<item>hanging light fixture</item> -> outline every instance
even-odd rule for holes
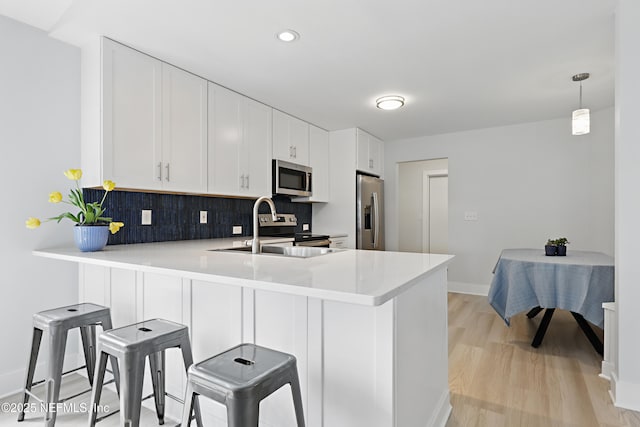
[[[573,76],[572,79],[575,82],[580,82],[580,94],[579,109],[573,111],[572,116],[572,135],[582,135],[590,133],[590,110],[587,108],[582,108],[582,81],[588,79],[591,75],[588,73],[581,73]]]

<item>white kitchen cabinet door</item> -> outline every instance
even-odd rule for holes
[[[272,125],[271,108],[232,91],[210,83],[209,88],[209,193],[248,196],[271,195],[271,133]]]
[[[382,176],[383,150],[383,142],[379,139],[358,128],[356,134],[357,159],[356,170],[378,176]]]
[[[120,188],[161,189],[159,166],[162,160],[161,145],[161,127],[162,63],[156,59],[107,39],[103,39],[102,76],[103,92],[103,179],[114,180]]]
[[[243,138],[243,97],[237,93],[209,82],[208,106],[208,132],[209,136],[208,147],[208,192],[216,194],[225,194],[236,195],[245,184],[246,178],[240,173],[239,154]]]
[[[163,62],[162,66],[163,78],[162,141],[162,186],[163,190],[191,192],[207,192],[207,84],[206,80]]]
[[[280,111],[274,109],[273,116],[273,158],[283,160],[302,165],[309,165],[309,124],[301,120]]]
[[[272,108],[248,98],[242,97],[245,99],[243,140],[240,155],[240,174],[245,176],[245,187],[240,189],[242,194],[258,197],[263,196],[268,196],[272,194],[271,182],[272,178],[271,168],[272,136]]]

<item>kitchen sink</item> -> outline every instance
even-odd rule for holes
[[[307,258],[319,256],[341,251],[340,249],[336,249],[323,247],[297,246],[280,246],[262,245],[262,255],[276,255],[288,257],[303,258]],[[252,253],[250,245],[243,247],[238,247],[223,249],[212,250],[214,251],[246,253],[250,254]]]

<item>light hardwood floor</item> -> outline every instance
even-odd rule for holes
[[[489,305],[486,297],[450,293],[449,298],[449,380],[453,410],[446,427],[521,427],[640,427],[640,413],[622,410],[614,407],[608,394],[609,382],[599,377],[602,361],[568,312],[556,310],[543,342],[537,350],[530,345],[543,313],[531,320],[523,313],[513,317],[509,328]],[[596,330],[602,339],[601,331]]]
[[[55,423],[56,427],[83,427],[88,425],[88,413],[83,405],[87,405],[90,399],[90,392],[67,401],[65,407],[60,409]],[[0,427],[19,427],[42,426],[44,414],[40,412],[31,414],[27,413],[23,422],[17,422],[17,415],[11,407],[9,412],[4,410],[0,411]],[[77,374],[71,374],[63,378],[61,393],[62,397],[73,395],[89,388],[87,379]],[[119,407],[118,398],[115,392],[106,389],[103,391],[100,404],[110,411],[115,411]],[[157,426],[158,422],[155,412],[144,408],[142,409],[140,426]],[[120,427],[119,414],[114,414],[97,423],[97,427]],[[0,399],[2,403],[17,403],[21,400],[21,395],[14,395],[9,398]],[[43,398],[44,394],[43,386],[34,387],[34,392],[38,397]],[[172,426],[176,424],[166,418],[165,426]],[[29,402],[35,402],[32,398]]]

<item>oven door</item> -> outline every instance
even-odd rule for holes
[[[331,241],[327,238],[328,239],[314,240],[296,241],[293,245],[297,246],[322,247],[329,248],[331,243]]]

